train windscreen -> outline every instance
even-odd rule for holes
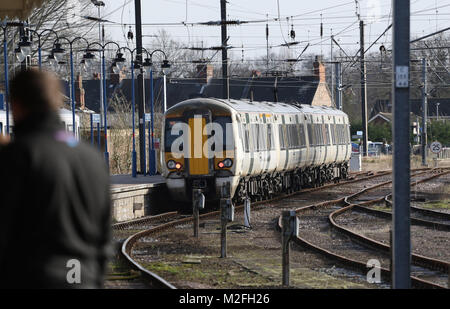
[[[181,118],[167,118],[165,124],[164,146],[165,152],[171,152],[172,150],[172,146],[174,142],[178,137],[182,136],[182,131],[180,130],[175,131],[177,132],[172,132],[173,127],[178,123],[184,123],[183,119]],[[183,145],[182,143],[179,147],[178,151],[183,151]]]

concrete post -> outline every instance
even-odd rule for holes
[[[394,80],[392,92],[393,94],[393,139],[394,145],[393,168],[393,214],[392,218],[393,234],[393,242],[392,246],[393,254],[393,288],[398,289],[407,289],[411,288],[411,244],[410,221],[410,147],[409,143],[410,133],[410,84],[409,80],[410,56],[410,0],[397,0],[392,2],[393,8],[393,62]]]

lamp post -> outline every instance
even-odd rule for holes
[[[135,128],[135,74],[134,69],[140,69],[140,64],[135,63],[133,55],[135,50],[131,50],[130,48],[126,47],[122,47],[117,54],[116,58],[114,61],[119,73],[125,66],[125,59],[120,51],[121,50],[129,50],[131,57],[131,64],[130,68],[131,72],[132,88],[132,112],[131,110],[132,116],[132,176],[133,178],[137,177],[137,155],[136,151]]]
[[[6,132],[9,136],[10,131],[9,116],[9,106],[8,101],[9,97],[9,93],[8,66],[8,61],[7,30],[7,26],[3,26],[2,28],[4,36],[3,41],[4,61],[4,69],[5,89],[5,100],[6,120]]]
[[[169,61],[167,60],[167,56],[165,52],[159,49],[156,49],[149,54],[147,59],[145,60],[144,64],[146,63],[150,68],[150,82],[151,104],[151,141],[149,153],[149,175],[151,176],[156,175],[156,155],[154,139],[154,102],[153,71],[152,58],[155,52],[161,52],[164,56],[163,64],[161,66],[163,73],[164,91],[163,95],[164,95],[164,107],[163,114],[166,110],[167,105],[166,84],[166,75],[169,73],[170,67]]]
[[[10,130],[9,107],[9,102],[8,104],[9,96],[9,78],[8,55],[7,28],[10,27],[19,27],[23,26],[23,23],[19,22],[6,22],[2,23],[1,27],[3,31],[3,41],[4,63],[4,68],[5,90],[5,101],[6,123],[6,134],[8,134],[9,136]]]
[[[75,102],[75,90],[74,73],[73,50],[73,44],[80,40],[84,40],[89,47],[89,42],[85,38],[81,37],[77,37],[72,40],[63,37],[58,39],[54,42],[54,46],[52,50],[52,54],[58,63],[62,61],[64,57],[65,51],[62,47],[60,40],[66,41],[69,45],[70,51],[69,49],[70,61],[70,80],[71,84],[70,95],[71,99],[72,117],[73,133],[76,137]]]
[[[147,56],[144,61],[143,66],[149,68],[150,87],[151,109],[151,116],[150,123],[148,127],[148,135],[149,152],[148,150],[149,165],[148,172],[146,171],[143,173],[151,176],[156,174],[156,161],[153,146],[152,148],[153,142],[153,101],[154,97],[153,90],[153,80],[152,61],[148,52],[145,48],[145,52],[146,50]],[[143,124],[145,129],[145,115]]]
[[[115,42],[110,41],[104,44],[99,44],[101,43],[96,42],[89,44],[87,49],[87,53],[84,57],[85,62],[88,67],[96,56],[90,53],[91,49],[90,47],[94,45],[100,47],[102,55],[102,68],[103,90],[103,104],[104,114],[103,112],[104,120],[104,136],[105,150],[104,154],[106,163],[109,169],[109,156],[107,138],[107,108],[106,85],[106,71],[105,54],[105,50],[107,46],[112,44],[116,46],[118,51],[121,47]]]
[[[40,32],[34,31],[36,30],[29,29],[28,31],[32,34],[34,33],[38,38],[38,65],[40,70],[42,67],[42,43],[41,39],[43,35],[47,32],[49,32],[53,33],[56,37],[58,40],[58,36],[57,32],[52,29],[45,29]],[[30,34],[30,40],[32,43],[32,37]]]

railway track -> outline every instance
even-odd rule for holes
[[[353,231],[336,223],[336,218],[345,213],[351,210],[356,210],[366,211],[380,215],[380,212],[373,209],[368,210],[365,206],[376,204],[384,201],[389,194],[384,194],[380,197],[372,198],[356,204],[352,201],[359,199],[365,194],[382,188],[392,183],[392,181],[387,181],[379,183],[353,194],[338,199],[307,206],[297,209],[297,214],[310,226],[314,227],[312,231],[304,228],[306,225],[300,224],[300,237],[295,238],[294,242],[301,245],[352,268],[367,272],[366,261],[376,258],[380,261],[382,265],[390,265],[390,257],[389,259],[390,246],[384,244],[380,242]],[[445,288],[449,267],[446,261],[438,260],[415,254],[413,254],[413,273],[424,274],[424,268],[434,271],[441,272],[439,283],[428,281],[413,275],[411,278],[413,285],[420,288]],[[340,232],[339,235],[331,237],[318,237],[320,230],[331,224],[334,230]],[[448,174],[449,170],[427,177],[423,178],[413,183],[415,185]],[[390,267],[381,267],[381,273],[384,278],[390,280]],[[349,237],[357,243],[353,247],[348,245],[347,237]],[[422,176],[428,172],[419,172],[412,176],[416,177]],[[281,216],[278,221],[278,229],[281,229]],[[382,215],[385,219],[389,213],[381,212]],[[359,256],[359,259],[348,258],[350,256]],[[436,278],[437,274],[430,274]]]
[[[175,212],[172,212],[153,217],[147,217],[114,225],[113,228],[121,233],[132,231],[136,233],[128,235],[121,248],[121,252],[132,268],[140,272],[150,287],[157,288],[167,288],[171,289],[175,288],[174,286],[156,274],[144,268],[135,258],[133,252],[138,246],[140,242],[147,238],[151,237],[175,227],[189,224],[193,222],[193,216],[183,216]],[[389,176],[391,174],[390,170],[376,173],[361,173],[354,175],[349,180],[338,183],[333,183],[325,185],[321,187],[304,189],[290,194],[281,195],[269,200],[265,200],[252,203],[252,209],[255,210],[264,206],[265,203],[281,200],[298,195],[310,192],[314,192],[341,185],[346,185],[370,180],[373,181],[377,179]],[[219,211],[212,211],[207,213],[200,215],[200,220],[220,217]],[[243,210],[243,205],[239,205],[234,209],[238,212]],[[416,169],[417,172],[429,170],[430,169]]]

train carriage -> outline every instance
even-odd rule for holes
[[[180,102],[165,113],[162,141],[162,170],[167,182],[167,186],[176,200],[191,201],[193,189],[202,189],[208,200],[217,200],[220,196],[221,185],[230,182],[233,199],[238,202],[248,197],[254,200],[261,200],[283,192],[294,192],[304,187],[319,186],[330,181],[336,181],[347,177],[351,148],[348,116],[341,111],[327,107],[267,102],[256,102],[207,98],[199,98]]]
[[[59,114],[62,124],[66,131],[73,132],[73,123],[72,125],[73,120],[72,111],[62,108],[59,110]],[[6,134],[7,130],[6,111],[0,110],[0,134]],[[75,131],[75,135],[78,140],[79,137],[80,121],[80,117],[77,115],[75,115],[75,120],[76,124]],[[12,114],[10,111],[9,116],[9,128],[10,133],[13,133],[14,124]]]

